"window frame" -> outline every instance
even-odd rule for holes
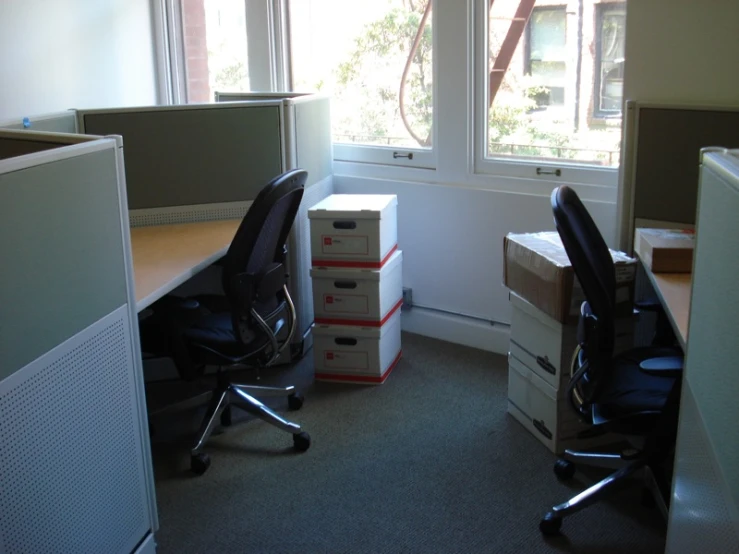
[[[602,41],[604,16],[609,12],[614,11],[626,11],[626,1],[622,2],[601,2],[595,5],[594,13],[596,30],[595,37],[594,83],[593,92],[593,118],[606,119],[610,119],[621,118],[624,110],[624,101],[622,93],[622,106],[621,110],[605,110],[601,108],[600,101],[602,82]]]
[[[432,144],[430,148],[416,148],[383,146],[379,145],[333,142],[334,160],[341,162],[349,162],[421,169],[437,169],[437,135],[438,125],[433,124],[432,129]],[[437,0],[428,0],[431,4],[430,20],[432,28],[432,70],[434,77],[432,87],[432,106],[435,124],[438,110],[437,89],[438,64],[436,55],[437,49],[437,35],[435,31],[437,24]],[[286,54],[290,58],[290,42],[289,30],[290,20],[288,0],[273,0],[282,5],[282,10],[286,14],[284,35],[287,43]],[[293,90],[291,79],[289,90]],[[290,61],[287,66],[291,67]]]
[[[487,151],[488,121],[488,73],[489,69],[488,52],[488,40],[489,4],[488,0],[474,0],[474,16],[475,26],[473,42],[474,103],[475,107],[474,128],[474,173],[479,174],[560,184],[579,184],[600,187],[617,188],[618,167],[611,167],[555,161],[546,159],[534,160],[513,157],[509,158],[489,156]]]

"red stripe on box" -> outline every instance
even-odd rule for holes
[[[389,375],[399,362],[402,356],[402,348],[401,350],[382,376],[366,376],[346,374],[322,373],[315,373],[315,379],[327,381],[354,382],[359,383],[370,383],[381,384],[385,382]]]
[[[318,260],[316,259],[312,260],[312,267],[330,267],[361,268],[367,268],[378,269],[383,267],[384,265],[395,252],[398,248],[397,243],[383,259],[381,262],[348,261],[336,260]]]
[[[402,297],[391,310],[380,321],[374,320],[361,320],[351,319],[329,318],[325,318],[319,317],[314,320],[316,324],[345,325],[349,326],[372,327],[378,328],[385,324],[397,310],[401,308],[403,302]]]

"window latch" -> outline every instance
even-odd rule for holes
[[[562,173],[561,169],[559,169],[548,171],[544,170],[540,167],[537,167],[536,171],[537,175],[554,175],[558,177],[559,177],[563,174]]]
[[[413,158],[413,153],[411,152],[405,153],[407,154],[402,154],[398,152],[393,152],[393,157],[394,159],[401,158],[406,158],[410,160],[414,159]]]

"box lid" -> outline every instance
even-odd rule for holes
[[[314,324],[313,331],[314,335],[329,337],[364,338],[380,339],[387,333],[390,328],[400,324],[401,310],[399,309],[380,327],[371,327],[325,324]]]
[[[636,228],[636,240],[641,239],[646,241],[651,248],[672,249],[693,249],[695,244],[695,231],[692,229],[673,229],[651,228]]]
[[[376,281],[380,279],[383,272],[388,273],[401,264],[403,256],[401,250],[396,250],[382,268],[372,269],[349,268],[337,267],[327,267],[323,266],[310,268],[310,275],[312,278],[335,279],[358,280],[371,280]]]
[[[397,195],[350,194],[333,194],[308,209],[308,218],[313,219],[334,219],[338,218],[361,219],[381,219],[388,216],[388,210],[397,206]]]

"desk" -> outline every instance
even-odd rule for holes
[[[138,227],[130,229],[137,312],[141,311],[225,255],[242,220],[238,219],[179,224]]]
[[[692,273],[655,273],[644,267],[645,272],[657,293],[675,333],[684,352],[688,335],[688,323],[690,308],[690,301],[692,278]]]

